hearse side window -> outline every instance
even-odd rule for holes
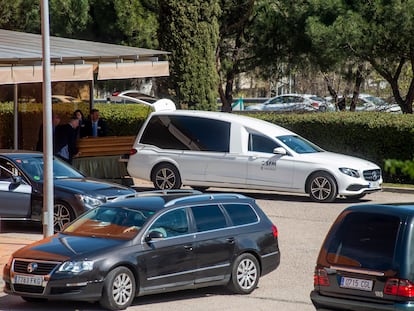
[[[200,232],[217,229],[225,228],[227,225],[225,217],[223,213],[218,205],[205,205],[201,206],[195,206],[191,208],[195,220],[197,231]]]
[[[230,134],[230,123],[223,121],[197,117],[185,116],[178,116],[156,115],[151,118],[141,138],[141,143],[145,144],[154,145],[163,149],[192,150],[199,151],[229,152]]]
[[[224,204],[223,206],[226,211],[229,215],[232,222],[234,226],[241,225],[242,225],[254,223],[258,221],[258,217],[257,215],[250,205],[246,204],[238,204],[232,203],[234,204]]]
[[[339,225],[337,230],[330,241],[327,241],[327,261],[332,264],[353,266],[382,271],[393,269],[392,264],[394,255],[395,245],[400,224],[400,219],[394,216],[355,212],[347,215]]]
[[[276,142],[269,138],[264,136],[252,133],[249,134],[248,150],[251,151],[269,153],[273,153],[274,148],[281,147]]]

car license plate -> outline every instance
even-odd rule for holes
[[[39,276],[30,276],[16,275],[14,278],[14,283],[16,284],[20,284],[36,286],[42,286],[43,281],[43,277]]]
[[[378,181],[376,182],[369,182],[369,188],[379,188],[379,186],[380,186]]]
[[[356,279],[358,278],[341,277],[340,287],[360,290],[367,291],[372,291],[373,286],[373,282],[372,280]]]

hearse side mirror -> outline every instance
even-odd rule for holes
[[[273,149],[273,154],[282,155],[286,155],[287,153],[285,148],[281,147],[277,147]]]

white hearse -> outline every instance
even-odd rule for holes
[[[270,190],[300,193],[308,193],[311,199],[320,202],[331,202],[338,196],[360,198],[369,193],[381,190],[382,176],[380,167],[369,161],[354,157],[326,151],[291,131],[271,123],[254,118],[230,113],[186,110],[176,110],[174,105],[167,105],[162,109],[151,113],[139,132],[130,155],[127,168],[131,177],[152,181],[156,189],[177,189],[185,185],[202,191],[210,187]]]

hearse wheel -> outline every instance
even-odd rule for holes
[[[334,179],[330,174],[323,172],[318,172],[310,177],[308,184],[308,188],[310,197],[313,201],[320,202],[331,202],[335,200],[337,196],[337,187],[336,183]]]
[[[174,165],[167,163],[163,163],[154,168],[152,176],[152,180],[155,188],[160,190],[177,189],[181,188],[181,179],[179,173],[177,169]]]

